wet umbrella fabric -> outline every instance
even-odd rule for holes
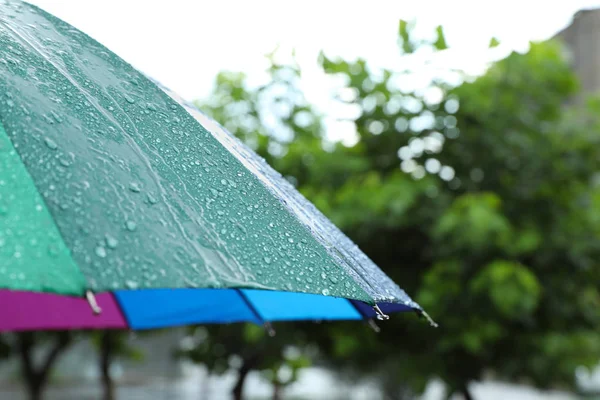
[[[197,323],[309,319],[357,319],[376,316],[372,306],[379,304],[386,312],[422,310],[352,242],[272,168],[219,125],[169,91],[145,77],[113,53],[68,24],[26,3],[0,0],[0,304],[0,330],[123,327],[138,329]],[[92,317],[89,304],[102,309],[102,313]]]

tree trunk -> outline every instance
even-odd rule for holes
[[[459,390],[460,392],[463,396],[464,400],[474,400],[474,398],[471,393],[468,387],[468,385],[467,383],[463,383],[460,388]]]
[[[102,333],[100,351],[100,362],[103,392],[103,400],[115,400],[115,389],[113,380],[111,374],[110,369],[112,361],[113,353],[114,333],[107,330]]]
[[[35,344],[34,334],[31,332],[24,332],[17,335],[18,346],[21,363],[21,373],[26,385],[27,392],[30,400],[41,400],[43,391],[46,384],[53,365],[64,350],[68,347],[71,342],[71,335],[67,332],[60,332],[56,334],[56,338],[52,347],[38,369],[34,364],[33,357],[33,352]]]
[[[40,383],[36,382],[36,383],[27,384],[28,399],[33,400],[42,400],[42,395],[43,391],[42,390],[43,388]]]
[[[282,398],[282,390],[283,388],[280,382],[276,381],[274,381],[273,384],[273,389],[272,400],[281,400]]]
[[[257,364],[259,360],[259,355],[252,355],[244,360],[242,365],[238,371],[238,378],[236,383],[232,391],[232,395],[234,400],[243,400],[243,387],[248,374]]]

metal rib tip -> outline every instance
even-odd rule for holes
[[[276,335],[276,332],[272,326],[270,322],[264,322],[264,327],[268,335],[268,336],[273,337]]]
[[[386,314],[382,312],[382,311],[377,304],[373,308],[377,315],[377,319],[380,320],[388,320],[390,319],[389,315]]]
[[[99,315],[102,311],[103,310],[99,307],[93,292],[91,290],[87,290],[89,291],[86,291],[86,298],[94,314],[95,315]]]
[[[432,327],[437,328],[440,326],[423,310],[419,310],[418,313],[419,316],[425,318]]]
[[[380,333],[381,329],[375,322],[373,319],[368,319],[367,322],[369,326],[374,332],[379,333]]]

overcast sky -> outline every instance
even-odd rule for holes
[[[495,35],[507,48],[523,50],[529,41],[546,39],[567,25],[578,9],[600,6],[600,0],[507,0],[503,1],[453,0],[386,1],[322,0],[287,1],[279,0],[214,0],[210,1],[190,0],[29,0],[35,4],[65,20],[95,38],[139,69],[189,99],[206,96],[216,73],[221,69],[242,70],[252,76],[259,76],[264,68],[264,55],[279,44],[285,49],[296,48],[301,63],[308,70],[314,65],[318,50],[347,57],[362,56],[375,65],[398,68],[396,41],[397,19],[415,19],[422,30],[427,31],[439,23],[445,27],[448,44],[454,49],[454,61],[466,66],[479,64],[491,37]],[[309,91],[319,91],[319,82],[316,77],[313,82],[308,81]]]

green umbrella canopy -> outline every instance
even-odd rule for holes
[[[202,288],[252,288],[313,293],[360,300],[368,303],[393,302],[420,308],[338,229],[282,177],[223,128],[135,70],[109,50],[66,23],[30,5],[19,2],[0,0],[0,288],[82,295],[87,289],[98,292],[125,289],[197,287]]]

